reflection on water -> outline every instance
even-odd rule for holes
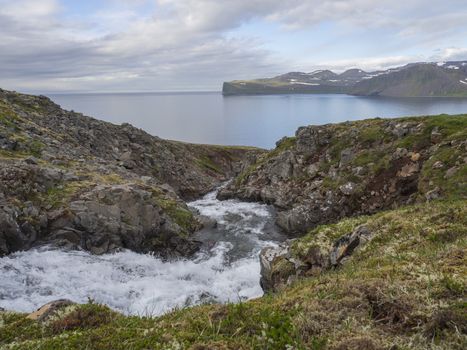
[[[271,148],[278,139],[285,135],[293,135],[298,126],[313,124],[321,124],[374,117],[389,117],[415,115],[425,115],[446,113],[451,114],[467,113],[467,99],[453,98],[404,98],[358,97],[343,95],[282,95],[260,96],[235,96],[223,97],[219,92],[203,93],[157,93],[135,94],[99,94],[49,95],[52,99],[67,109],[72,109],[94,117],[116,123],[128,122],[147,131],[151,134],[165,138],[190,142],[217,144],[248,145]]]

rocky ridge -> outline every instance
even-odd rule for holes
[[[279,226],[292,237],[313,234],[320,225],[337,222],[343,218],[374,214],[382,211],[435,200],[465,200],[467,196],[467,116],[442,116],[403,118],[391,120],[378,119],[331,125],[302,127],[297,130],[295,137],[283,139],[277,143],[276,149],[261,157],[218,194],[220,198],[236,198],[273,204],[279,210],[276,221]],[[300,277],[312,276],[340,266],[357,249],[373,238],[374,232],[365,225],[337,235],[330,232],[315,237],[307,249],[301,249],[300,255],[293,252],[302,240],[292,240],[277,248],[266,248],[261,253],[261,283],[264,291],[274,291]]]
[[[250,148],[198,145],[162,140],[128,124],[115,125],[62,109],[46,97],[26,95],[0,89],[0,256],[42,244],[84,249],[99,254],[125,248],[143,252],[154,252],[167,257],[187,255],[196,251],[198,244],[191,239],[191,234],[201,226],[200,222],[185,204],[185,200],[195,198],[211,190],[235,174],[261,151]]]
[[[219,198],[238,198],[250,201],[259,201],[274,205],[279,211],[276,223],[291,235],[302,234],[320,224],[334,222],[344,217],[366,214],[413,203],[445,197],[459,197],[464,199],[467,195],[466,178],[467,116],[439,116],[390,119],[378,119],[298,128],[296,136],[278,141],[276,149],[260,157],[228,186],[219,192]]]

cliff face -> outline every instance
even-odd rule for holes
[[[360,81],[352,87],[349,93],[355,95],[374,96],[405,97],[427,97],[431,96],[446,97],[467,96],[467,66],[466,62],[457,62],[454,64],[437,65],[433,64],[414,64],[388,74],[379,75],[370,79]]]
[[[0,90],[0,255],[46,243],[75,248],[80,247],[95,253],[104,253],[122,247],[140,251],[151,251],[166,255],[187,255],[196,250],[197,244],[191,240],[189,235],[201,225],[182,200],[197,197],[209,191],[239,171],[245,159],[261,152],[251,148],[195,145],[163,140],[127,124],[118,126],[64,110],[45,97],[38,97]]]
[[[334,222],[344,217],[366,214],[413,203],[440,198],[467,198],[466,180],[467,176],[466,154],[467,140],[467,116],[440,116],[384,120],[378,119],[330,125],[301,127],[294,138],[285,138],[277,143],[276,149],[261,157],[219,194],[220,198],[236,198],[273,204],[279,209],[277,224],[292,235],[302,234],[320,224]]]

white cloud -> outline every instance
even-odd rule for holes
[[[418,56],[384,56],[382,57],[363,57],[354,59],[323,62],[319,63],[313,67],[316,69],[330,69],[339,72],[352,68],[359,68],[368,71],[383,70],[399,66],[404,65],[411,62],[424,61],[424,59]]]
[[[451,47],[449,48],[441,49],[436,51],[435,55],[431,56],[431,60],[436,61],[447,61],[466,60],[467,58],[467,48]]]
[[[96,90],[218,89],[223,80],[263,76],[284,72],[294,67],[305,70],[309,67],[333,68],[339,71],[353,66],[369,70],[380,69],[415,61],[433,58],[443,60],[465,58],[467,50],[448,40],[466,32],[467,9],[461,0],[430,1],[408,0],[403,2],[363,0],[226,0],[139,0],[130,2],[121,0],[106,0],[106,6],[91,14],[66,14],[67,3],[56,0],[22,0],[12,1],[0,0],[0,87],[34,90]],[[260,20],[277,24],[293,38],[295,29],[312,30],[319,24],[332,22],[347,32],[378,29],[391,33],[399,43],[402,53],[381,54],[376,46],[373,52],[364,52],[361,58],[336,60],[330,55],[328,60],[316,63],[310,57],[298,57],[293,61],[286,62],[271,51],[263,48],[263,43],[254,38],[256,33],[235,37],[235,29],[246,23],[253,23]],[[415,55],[402,52],[417,45],[425,45],[423,54]],[[448,47],[453,47],[433,52],[433,47]]]

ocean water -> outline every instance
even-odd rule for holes
[[[98,256],[82,251],[65,251],[44,247],[23,252],[19,252],[0,259],[0,306],[8,310],[31,312],[49,301],[64,298],[83,303],[90,298],[125,313],[146,316],[153,316],[162,314],[173,309],[208,302],[236,302],[261,296],[263,293],[259,283],[260,270],[259,259],[259,251],[266,246],[273,246],[285,239],[273,224],[273,208],[262,204],[241,202],[236,200],[220,201],[216,200],[216,192],[212,192],[201,199],[189,204],[202,214],[216,220],[217,226],[200,231],[196,238],[204,242],[201,251],[192,259],[165,262],[155,256],[126,251]]]
[[[455,98],[403,98],[359,97],[343,95],[282,95],[260,96],[232,96],[224,97],[218,92],[194,93],[168,93],[48,95],[65,109],[71,109],[104,120],[119,124],[127,122],[145,130],[151,134],[164,138],[182,141],[207,144],[244,145],[268,148],[274,147],[275,142],[284,136],[292,136],[300,125],[322,124],[376,117],[389,117],[439,114],[443,113],[454,114],[467,113],[467,99]]]

